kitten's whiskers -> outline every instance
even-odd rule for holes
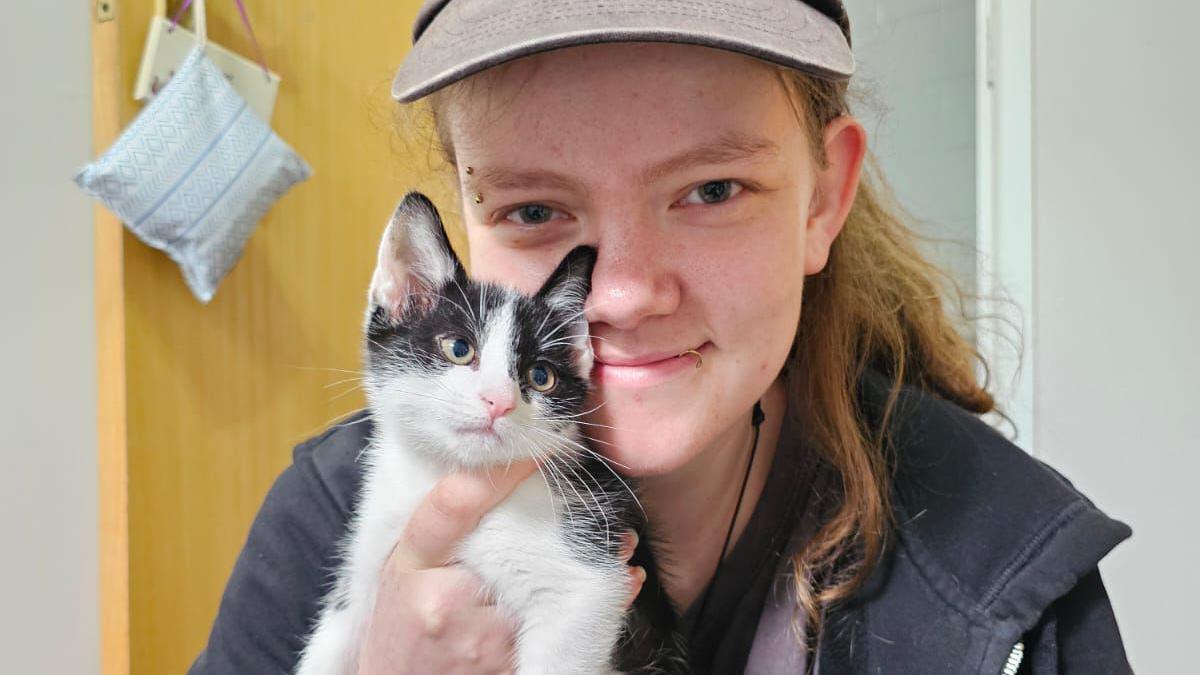
[[[573,440],[533,427],[528,427],[530,430],[543,435],[555,441],[569,444],[569,445],[598,459],[605,468],[624,486],[640,509],[645,513],[644,508],[640,502],[636,493],[629,485],[621,475],[609,466],[610,462],[628,470],[628,468],[600,454],[583,444]]]

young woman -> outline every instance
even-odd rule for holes
[[[695,672],[819,673],[1124,673],[1130,670],[1096,563],[1130,532],[1100,512],[1062,477],[1009,443],[976,417],[994,406],[974,372],[977,355],[944,313],[937,270],[920,257],[879,176],[864,171],[867,137],[845,102],[852,69],[848,22],[840,2],[651,0],[594,3],[536,0],[430,0],[417,18],[414,48],[396,77],[394,96],[426,103],[460,195],[473,275],[534,291],[568,250],[583,243],[599,250],[586,312],[594,339],[597,435],[606,454],[642,480],[646,513],[673,547],[662,571],[667,595],[681,608]],[[207,649],[192,667],[195,673],[290,672],[317,610],[358,482],[366,423],[340,426],[301,446],[267,498],[227,588]],[[478,598],[478,579],[446,562],[448,552],[533,469],[518,467],[504,475],[448,477],[429,494],[384,570],[379,597],[360,657],[360,673],[496,673],[509,671],[514,626]],[[764,414],[756,441],[752,412],[758,402]],[[632,570],[633,593],[644,576]]]

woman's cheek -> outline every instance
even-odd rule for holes
[[[772,245],[748,247],[709,256],[704,262],[693,266],[692,286],[716,314],[709,317],[718,321],[724,316],[758,324],[782,312],[786,312],[799,299],[801,267],[786,254],[780,255],[788,249],[786,241]]]
[[[498,243],[493,237],[486,233],[468,233],[471,264],[470,268],[471,276],[476,279],[510,286],[523,293],[532,294],[536,292],[555,267],[552,256],[540,251],[515,249]]]
[[[760,263],[741,270],[742,280],[736,290],[737,297],[730,308],[730,316],[737,316],[736,323],[728,328],[738,332],[738,337],[754,345],[756,360],[774,360],[780,351],[786,352],[793,341],[799,317],[803,286],[802,266],[787,254],[788,245],[780,241],[777,247],[761,251],[755,259]]]

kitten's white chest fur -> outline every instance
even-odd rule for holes
[[[582,562],[568,545],[570,535],[557,518],[554,497],[536,473],[483,518],[478,528],[460,543],[455,560],[478,575],[490,589],[499,607],[513,614],[521,627],[516,650],[518,674],[578,673],[584,675],[611,672],[610,657],[623,620],[624,595],[615,591],[625,587],[627,574],[622,563]],[[355,673],[361,637],[374,606],[380,575],[394,545],[398,542],[417,502],[427,494],[440,475],[435,466],[381,439],[369,450],[370,460],[361,503],[349,537],[343,574],[331,602],[323,611],[297,671],[298,675],[349,675]]]

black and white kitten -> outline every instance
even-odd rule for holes
[[[508,499],[490,511],[456,551],[455,560],[480,576],[500,607],[517,618],[516,666],[520,675],[687,672],[673,612],[657,581],[646,541],[644,518],[628,485],[586,446],[578,421],[585,410],[592,359],[584,310],[595,250],[580,246],[568,255],[533,297],[469,279],[446,239],[438,213],[427,197],[413,191],[402,200],[385,232],[371,285],[365,328],[365,383],[373,425],[362,492],[343,547],[342,565],[298,665],[297,675],[352,675],[356,670],[360,639],[372,610],[381,571],[415,507],[438,479],[454,469],[478,469],[535,457],[541,471],[520,485]],[[648,579],[631,612],[625,611],[629,567],[619,558],[620,534],[631,528],[644,534],[634,561],[647,567]]]

